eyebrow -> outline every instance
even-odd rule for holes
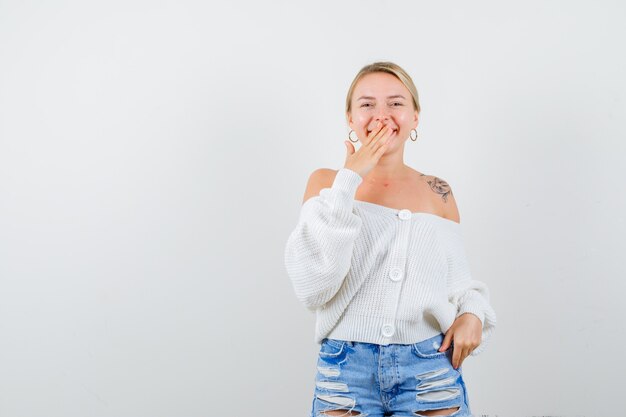
[[[365,100],[363,99],[375,100],[375,97],[367,96],[362,96],[357,99],[358,100]],[[389,99],[400,98],[405,99],[405,97],[401,95],[391,95],[393,96],[388,96],[387,99]]]

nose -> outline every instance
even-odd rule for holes
[[[377,114],[374,119],[373,126],[368,130],[373,130],[376,126],[376,124],[380,121],[384,127],[385,124],[386,125],[388,125],[390,122],[390,117],[383,113],[380,114]]]
[[[376,118],[374,124],[375,125],[380,121],[382,124],[382,126],[389,125],[391,124],[390,118],[387,116],[379,116],[377,117]]]
[[[375,119],[377,121],[388,122],[390,118],[385,108],[378,111],[378,112]]]

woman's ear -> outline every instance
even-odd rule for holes
[[[352,125],[353,123],[352,118],[350,113],[346,113],[346,120],[350,128],[351,127],[352,129]]]
[[[419,122],[419,114],[416,110],[414,113],[414,121],[415,123],[414,128],[416,128],[418,126]]]

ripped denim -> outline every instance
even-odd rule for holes
[[[451,363],[453,344],[445,352],[438,352],[444,337],[442,333],[426,340],[413,344],[397,344],[381,345],[332,339],[323,339],[318,356],[315,393],[310,417],[343,416],[383,417],[388,416],[422,416],[421,411],[445,409],[452,408],[446,414],[455,417],[472,417],[467,392],[462,376],[462,366],[457,369],[453,368]]]

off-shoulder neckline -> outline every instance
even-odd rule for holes
[[[378,204],[362,200],[354,199],[355,202],[361,204],[374,208],[381,211],[387,211],[391,213],[395,214],[405,209],[398,209]],[[436,218],[444,222],[458,226],[460,226],[460,223],[450,219],[445,218],[436,214],[428,212],[412,212],[411,210],[411,214],[414,215],[424,216]]]

